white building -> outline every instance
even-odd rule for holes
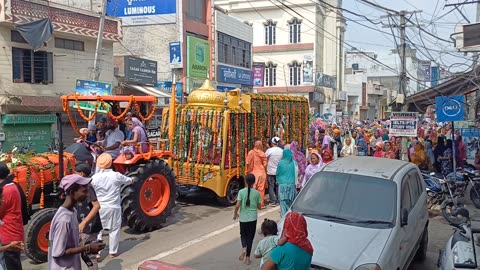
[[[338,92],[343,89],[343,53],[342,44],[344,36],[345,26],[344,20],[334,8],[326,8],[322,5],[309,0],[298,0],[294,2],[273,3],[267,0],[252,0],[248,1],[234,0],[217,0],[216,4],[227,10],[229,15],[249,23],[253,26],[253,61],[254,91],[261,93],[300,95],[309,98],[312,107],[323,114],[328,113],[335,114],[337,108]],[[329,4],[336,7],[341,6],[341,1],[329,0]]]
[[[345,83],[348,100],[347,105],[347,109],[350,119],[372,119],[376,117],[380,119],[388,116],[389,109],[391,102],[399,92],[399,79],[400,67],[399,60],[382,65],[383,61],[378,59],[378,55],[373,52],[367,52],[359,51],[355,49],[346,53]],[[406,52],[406,62],[408,83],[407,86],[407,96],[413,94],[426,88],[431,83],[425,79],[430,75],[426,74],[426,69],[430,69],[431,62],[421,60],[416,57],[416,50],[408,48]],[[392,57],[398,57],[394,49]]]

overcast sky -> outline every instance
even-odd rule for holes
[[[343,0],[343,8],[365,16],[372,21],[379,24],[374,24],[366,19],[344,11],[344,16],[347,16],[346,49],[353,46],[362,51],[371,51],[376,52],[379,56],[379,60],[394,67],[399,62],[398,55],[394,55],[389,52],[395,47],[395,41],[389,28],[383,28],[381,22],[384,24],[389,24],[388,18],[379,18],[387,12],[365,4],[359,0]],[[466,0],[370,0],[370,1],[397,11],[404,10],[412,11],[417,10],[424,11],[413,16],[409,19],[413,22],[419,21],[423,26],[425,30],[434,35],[446,40],[450,40],[450,35],[455,32],[455,26],[458,24],[466,24],[467,22],[457,10],[452,11],[453,7],[445,7],[445,4],[463,2]],[[412,27],[407,29],[407,36],[412,43],[416,45],[418,50],[417,57],[426,60],[434,60],[442,67],[451,71],[462,71],[467,69],[472,55],[471,53],[465,56],[463,53],[458,53],[453,44],[442,41],[423,32],[420,32],[418,28]],[[476,4],[467,4],[459,7],[464,15],[472,22],[475,22],[475,16]],[[390,24],[399,23],[398,17],[394,23],[391,19]],[[398,30],[395,29],[393,34],[398,35]],[[399,43],[398,36],[396,42]],[[374,29],[366,28],[370,27]]]

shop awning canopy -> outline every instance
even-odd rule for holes
[[[170,98],[171,96],[171,94],[157,88],[149,86],[144,86],[122,83],[122,86],[128,87],[141,92],[148,95],[152,95],[158,97],[166,98]]]

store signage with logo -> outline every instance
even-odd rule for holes
[[[439,122],[460,121],[464,120],[465,113],[464,106],[465,108],[464,96],[441,96],[435,98],[436,103],[436,107],[437,121]]]
[[[181,68],[183,67],[182,62],[182,50],[181,43],[179,42],[172,42],[169,44],[170,54],[170,67],[173,68]]]
[[[248,85],[252,85],[252,71],[223,65],[218,65],[218,81],[229,83]]]
[[[417,137],[418,114],[417,112],[392,112],[390,119],[390,125],[389,134],[393,136]]]
[[[206,79],[201,79],[189,78],[191,79],[187,79],[186,89],[186,93],[188,94],[202,86],[205,80]],[[216,88],[217,84],[215,81],[211,81],[212,86],[215,88]]]
[[[107,2],[107,15],[109,16],[122,18],[122,25],[127,26],[136,25],[134,26],[143,25],[167,24],[176,22],[176,0],[116,0]]]
[[[313,56],[311,55],[304,55],[303,66],[302,65],[303,71],[303,83],[306,84],[310,85],[313,84],[314,80],[313,65]]]
[[[93,81],[85,80],[76,80],[75,93],[85,96],[106,96],[111,94],[112,85],[109,83]],[[95,110],[96,104],[95,102],[85,102],[81,101],[83,102],[79,102],[80,108],[84,110],[93,111]],[[106,113],[109,109],[108,105],[104,108],[99,107],[98,110],[99,112]],[[75,102],[74,107],[76,108],[77,104]]]
[[[125,81],[135,83],[142,84],[155,85],[157,82],[157,62],[155,61],[129,56],[125,56],[124,61],[125,77]]]
[[[208,78],[209,71],[210,67],[210,46],[208,41],[203,39],[198,38],[191,36],[187,36],[187,77],[192,78]]]
[[[315,82],[316,86],[320,86],[327,87],[331,88],[336,89],[336,78],[332,76],[325,74],[321,72],[317,72],[316,75]]]
[[[263,63],[254,63],[253,66],[252,70],[253,74],[253,85],[256,86],[264,86],[264,71],[265,67]]]

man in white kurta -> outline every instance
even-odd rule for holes
[[[120,195],[122,185],[127,185],[132,183],[132,179],[112,170],[111,168],[112,164],[112,158],[108,153],[104,153],[97,158],[97,166],[100,168],[99,172],[93,175],[91,184],[95,190],[100,207],[99,213],[103,229],[109,230],[109,253],[112,258],[118,255],[118,249],[120,238],[120,232],[122,220],[121,202]]]

